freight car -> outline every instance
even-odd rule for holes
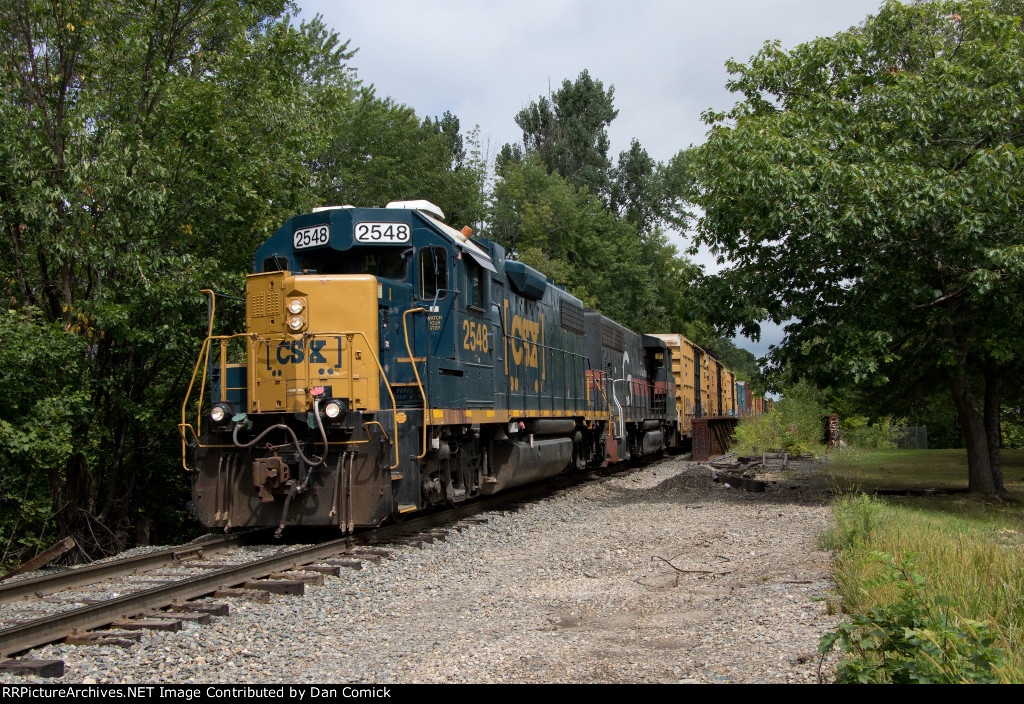
[[[427,201],[391,202],[384,208],[329,207],[291,218],[257,250],[246,288],[246,332],[215,336],[215,294],[209,290],[210,326],[181,415],[183,464],[192,476],[192,512],[208,527],[335,525],[347,532],[433,506],[458,503],[568,471],[581,471],[617,461],[656,454],[682,443],[671,347],[657,337],[637,334],[598,313],[527,265],[506,259],[502,246],[446,225],[441,210]]]
[[[740,415],[748,415],[743,405],[751,393],[745,382],[737,381],[734,373],[728,369],[717,359],[682,335],[674,334],[657,334],[658,338],[664,341],[671,353],[675,383],[675,398],[680,420],[677,428],[679,436],[674,443],[692,449],[694,459],[702,460],[727,449]]]

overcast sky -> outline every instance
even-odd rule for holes
[[[768,41],[777,40],[790,48],[815,37],[832,35],[858,24],[878,9],[882,0],[634,0],[627,2],[607,0],[447,0],[298,0],[304,19],[321,13],[327,25],[359,50],[351,62],[364,82],[374,84],[379,96],[388,96],[415,109],[418,116],[439,116],[448,110],[459,118],[464,131],[479,124],[482,139],[493,154],[506,142],[520,142],[522,133],[513,120],[517,112],[567,79],[574,80],[584,68],[607,87],[612,85],[618,116],[609,128],[613,160],[636,137],[655,160],[666,161],[683,148],[703,142],[706,128],[699,116],[707,109],[725,109],[735,102],[724,86],[729,77],[723,64],[730,58],[745,62]],[[740,343],[760,357],[782,334],[766,327],[761,344]],[[713,272],[714,262],[702,256],[697,260]]]

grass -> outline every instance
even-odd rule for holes
[[[829,465],[829,471],[840,488],[858,488],[869,492],[876,489],[922,489],[926,488],[967,489],[967,468],[966,451],[962,449],[936,450],[860,450],[853,448],[843,450],[835,454],[835,462]],[[1024,450],[1003,450],[1001,454],[1005,484],[1012,494],[1020,491],[1020,497],[1024,499]]]
[[[1007,655],[1008,669],[1000,675],[1007,681],[1024,682],[1024,450],[1003,451],[1003,468],[1008,491],[1002,501],[965,494],[929,496],[870,497],[874,489],[927,488],[967,488],[966,459],[963,450],[889,451],[842,452],[828,468],[837,487],[860,490],[842,497],[836,507],[837,526],[825,538],[826,547],[837,551],[834,572],[844,612],[859,613],[893,602],[898,596],[893,585],[876,583],[885,569],[877,554],[891,555],[898,562],[909,557],[924,580],[927,597],[949,597],[949,614],[990,623]]]

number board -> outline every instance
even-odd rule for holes
[[[296,230],[293,232],[293,245],[295,249],[307,248],[320,246],[328,244],[330,240],[330,226],[325,224]]]
[[[355,241],[363,243],[389,244],[408,243],[411,238],[411,229],[409,225],[404,223],[384,222],[362,222],[354,224]]]

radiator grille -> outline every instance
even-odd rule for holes
[[[602,328],[601,332],[602,338],[602,345],[607,348],[622,352],[625,349],[624,338],[622,331],[602,323]]]
[[[422,397],[419,387],[408,386],[395,386],[391,388],[395,398],[397,408],[423,408]]]
[[[561,319],[561,326],[566,329],[579,334],[584,334],[584,316],[582,307],[576,305],[568,301],[563,300],[560,307]]]

